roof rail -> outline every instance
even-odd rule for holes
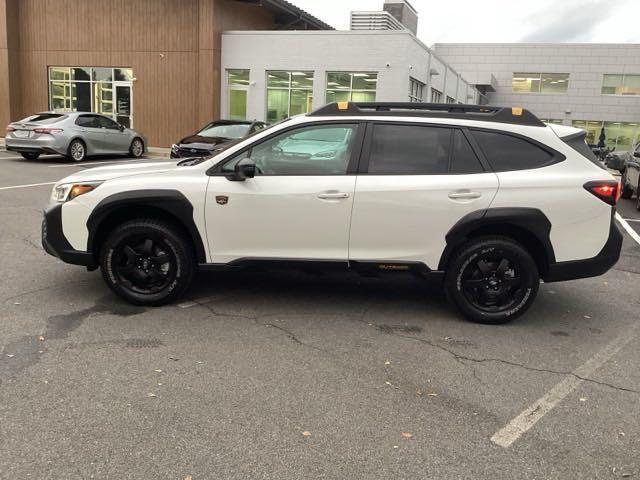
[[[398,102],[334,102],[326,105],[309,113],[308,116],[351,116],[355,115],[378,116],[407,116],[463,119],[543,127],[547,126],[538,117],[528,110],[517,107],[503,107],[483,105],[430,103]]]

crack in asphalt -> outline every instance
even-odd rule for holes
[[[516,362],[493,357],[483,358],[470,357],[459,353],[442,345],[423,338],[401,334],[392,329],[388,329],[382,330],[378,328],[378,330],[388,335],[415,341],[425,344],[445,352],[451,356],[457,362],[468,368],[468,362],[479,364],[493,362],[520,368],[530,371],[549,374],[572,376],[583,381],[607,387],[616,390],[625,392],[638,394],[640,391],[633,389],[612,384],[579,375],[571,371],[564,371],[534,367]],[[207,303],[201,303],[196,300],[195,303],[211,312],[213,315],[247,319],[259,325],[273,327],[285,333],[291,340],[300,345],[330,354],[335,353],[301,341],[294,333],[287,329],[278,325],[260,322],[261,319],[280,314],[251,315],[243,314],[228,314],[217,311]],[[372,326],[376,325],[365,320],[365,315],[369,311],[365,309],[355,320]],[[472,368],[472,374],[480,384],[484,384],[477,375],[477,372]]]

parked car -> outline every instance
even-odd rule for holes
[[[626,153],[622,167],[621,188],[621,197],[627,199],[631,198],[634,194],[634,193],[638,195],[638,207],[640,210],[640,143],[631,151]]]
[[[192,135],[183,138],[171,147],[171,158],[183,158],[203,156],[208,157],[223,149],[231,143],[263,129],[268,125],[264,122],[254,121],[230,120],[217,120],[206,125],[201,129]]]
[[[186,291],[196,270],[236,269],[248,265],[355,269],[368,273],[405,272],[440,278],[449,299],[470,319],[485,323],[504,323],[524,313],[535,299],[541,279],[551,282],[601,275],[619,260],[622,238],[613,217],[620,184],[602,166],[585,143],[585,131],[563,125],[545,125],[529,111],[518,108],[412,103],[358,103],[338,102],[279,123],[233,145],[213,157],[169,162],[96,168],[75,173],[55,184],[44,218],[42,239],[45,250],[66,262],[101,269],[105,282],[114,292],[133,304],[158,305],[173,301]]]
[[[117,123],[110,118],[100,114],[84,112],[69,112],[65,113],[43,112],[9,124],[6,129],[5,144],[6,150],[20,153],[25,159],[35,160],[42,154],[61,154],[74,161],[79,162],[92,155],[115,154],[125,154],[137,158],[145,153],[145,140],[143,135],[136,131],[125,127]]]

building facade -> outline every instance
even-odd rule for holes
[[[291,115],[307,112],[333,101],[376,101],[478,103],[480,93],[455,70],[423,44],[408,30],[372,31],[232,31],[222,33],[221,71],[224,76],[220,102],[222,118],[245,118],[274,122]]]
[[[487,101],[493,104],[520,106],[528,108],[545,120],[574,126],[588,130],[589,143],[597,143],[603,130],[606,138],[605,145],[623,151],[640,141],[640,44],[537,44],[436,44],[433,49],[449,64],[486,93]]]
[[[48,110],[88,110],[100,112],[142,131],[152,146],[166,146],[205,123],[220,116],[220,86],[221,32],[225,29],[265,30],[278,29],[314,29],[331,27],[283,0],[99,0],[0,0],[0,122],[9,123],[36,112]]]

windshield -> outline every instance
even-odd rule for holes
[[[211,123],[198,132],[196,135],[208,137],[218,137],[236,139],[244,137],[249,130],[251,124],[229,124]]]

